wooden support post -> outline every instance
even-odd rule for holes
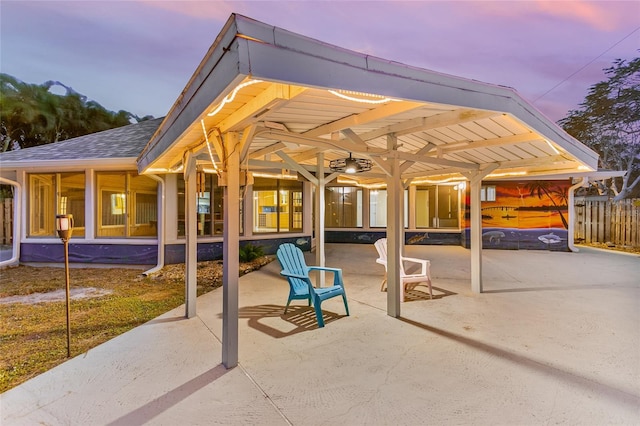
[[[482,293],[482,230],[481,207],[481,190],[482,176],[475,176],[470,183],[470,235],[471,263],[471,288],[474,293]]]
[[[395,317],[399,317],[401,313],[400,308],[400,265],[401,251],[403,248],[403,222],[402,218],[403,188],[401,180],[399,159],[396,157],[388,159],[391,167],[391,175],[387,177],[387,247],[388,251],[387,266],[387,312],[389,316]],[[387,135],[387,149],[394,151],[397,149],[397,139],[395,135]]]
[[[185,227],[186,235],[185,258],[185,318],[193,318],[196,314],[197,284],[197,222],[196,163],[195,159],[190,152],[187,152],[184,167],[185,191]]]
[[[228,370],[238,365],[238,321],[239,309],[238,292],[239,270],[239,241],[240,225],[239,221],[240,201],[239,183],[240,167],[239,161],[240,151],[238,134],[234,132],[225,133],[224,142],[228,156],[226,160],[226,186],[224,190],[223,269],[223,312],[222,343],[222,363]]]
[[[324,220],[325,214],[325,200],[324,153],[317,153],[317,164],[316,175],[318,182],[316,186],[315,201],[315,213],[316,259],[316,265],[321,266],[325,266],[325,224]],[[325,284],[325,273],[319,270],[317,278],[318,286],[323,287]]]

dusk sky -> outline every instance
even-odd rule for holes
[[[590,86],[606,79],[603,69],[611,66],[615,58],[631,59],[640,55],[640,1],[373,1],[116,1],[14,1],[0,0],[0,70],[25,82],[40,84],[48,80],[57,80],[114,111],[124,109],[139,115],[165,116],[186,84],[231,13],[235,12],[272,25],[345,48],[414,66],[490,83],[511,86],[555,122],[584,100]]]

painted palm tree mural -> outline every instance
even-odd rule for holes
[[[509,249],[542,249],[558,251],[568,251],[568,221],[567,217],[568,191],[571,182],[567,180],[537,180],[535,181],[517,181],[483,182],[484,187],[493,187],[492,191],[496,197],[482,201],[483,248]],[[467,200],[466,207],[466,217],[469,218],[469,205]]]
[[[542,199],[544,194],[552,204],[554,208],[558,213],[562,221],[564,228],[568,230],[568,223],[561,209],[567,209],[567,192],[566,188],[556,186],[552,186],[553,182],[549,181],[538,180],[527,183],[525,187],[529,191],[529,195],[532,196],[537,195],[538,199]],[[557,199],[565,205],[559,205],[556,201]]]

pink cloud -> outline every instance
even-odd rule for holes
[[[137,0],[148,6],[194,18],[203,19],[213,19],[225,22],[231,13],[235,12],[239,3],[226,1],[167,1],[145,0]]]
[[[574,0],[536,0],[532,1],[515,1],[511,2],[493,1],[475,1],[469,11],[473,13],[484,12],[485,18],[493,16],[500,17],[509,17],[526,21],[536,19],[536,15],[541,15],[547,18],[557,19],[560,21],[572,21],[577,24],[586,25],[600,31],[612,31],[624,27],[637,26],[637,18],[640,14],[640,2],[634,1],[596,1]]]
[[[621,23],[629,19],[637,19],[640,9],[640,4],[636,2],[628,2],[629,9],[635,9],[635,13],[626,14],[622,13],[620,8],[611,8],[608,2],[574,1],[537,0],[536,5],[538,10],[546,14],[554,17],[567,18],[584,23],[600,30],[606,31],[610,31],[619,27]]]

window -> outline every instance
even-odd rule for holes
[[[282,232],[298,232],[302,231],[303,213],[302,190],[303,185],[302,182],[291,180],[281,180],[261,178],[256,177],[254,181],[253,190],[253,233]]]
[[[28,201],[29,218],[28,223],[28,237],[56,237],[55,222],[55,214],[72,214],[74,219],[74,225],[72,237],[83,237],[85,228],[85,173],[52,173],[50,174],[32,174],[28,175],[29,190]]]
[[[343,227],[349,228],[362,227],[362,203],[362,189],[354,187],[325,187],[325,227],[334,227],[338,228]]]
[[[202,237],[223,235],[224,222],[224,188],[217,185],[217,175],[205,173],[204,178],[205,185],[202,192],[196,193],[197,217],[197,235]],[[185,229],[185,183],[183,175],[180,175],[177,180],[178,196],[178,236],[183,238],[186,234]],[[240,202],[240,232],[243,233],[243,204]]]
[[[96,237],[152,237],[157,235],[157,182],[151,178],[133,173],[97,173],[97,184]]]
[[[387,227],[387,190],[372,190],[369,192],[370,202],[370,227]],[[404,190],[404,227],[408,227],[408,191]]]
[[[85,237],[85,172],[81,173],[64,173],[59,175],[60,183],[60,194],[58,202],[58,214],[73,214],[74,225],[72,236]]]
[[[415,203],[416,223],[416,228],[459,228],[459,187],[455,185],[432,185],[430,186],[420,186],[416,188],[416,199]]]
[[[481,201],[496,201],[496,189],[495,185],[491,185],[489,186],[482,186],[481,189]]]

